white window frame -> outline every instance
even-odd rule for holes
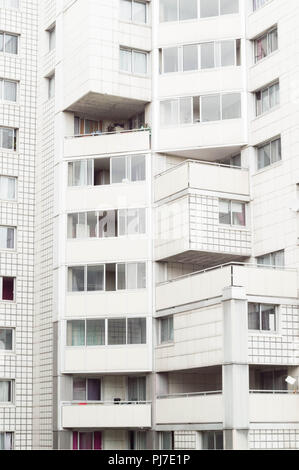
[[[254,39],[254,64],[258,64],[262,61],[266,59],[274,53],[279,50],[278,28],[276,24],[275,26],[266,31],[262,34]],[[257,49],[257,42],[261,40],[266,37],[267,39],[267,52],[265,56],[259,59],[258,60]],[[270,34],[274,32],[275,30],[277,33],[277,49],[274,50],[270,52],[270,39],[269,41]]]
[[[0,225],[0,229],[4,228],[5,229],[10,229],[14,231],[14,235],[13,238],[14,244],[13,248],[7,248],[9,247],[3,248],[0,245],[0,252],[2,251],[11,252],[16,251],[17,243],[17,231],[16,227],[10,226],[8,226]]]
[[[254,304],[259,306],[259,329],[249,329],[249,324],[248,326],[248,330],[250,334],[257,334],[274,335],[279,333],[279,305],[275,304],[270,304],[259,302],[249,302],[248,305],[248,313],[247,317],[249,322],[249,304]],[[261,308],[262,306],[266,306],[268,305],[274,307],[275,311],[275,329],[273,330],[265,330],[261,329],[262,325],[262,312]]]
[[[0,54],[2,54],[10,56],[17,56],[19,55],[20,45],[20,36],[17,34],[7,32],[3,31],[0,31],[0,35],[3,35],[3,51],[0,51]],[[17,38],[17,52],[16,54],[8,52],[5,49],[5,37],[7,36],[13,36]]]
[[[14,180],[14,187],[15,197],[14,199],[10,199],[4,198],[3,200],[0,196],[0,200],[2,201],[11,202],[9,203],[14,203],[17,201],[18,197],[17,191],[18,187],[17,183],[18,181],[17,177],[14,177],[0,174],[0,185],[1,183],[1,178],[5,178],[9,180]]]
[[[120,14],[119,17],[120,21],[125,22],[127,22],[139,25],[147,25],[149,22],[149,6],[147,1],[145,0],[119,0],[121,4],[122,1],[126,1],[131,3],[131,18],[130,20],[122,18]],[[134,20],[133,15],[133,4],[135,3],[140,3],[144,4],[145,8],[145,13],[146,19],[145,17],[145,22],[139,22]]]
[[[19,10],[20,8],[20,0],[16,0],[18,4],[18,6],[11,6],[11,0],[0,0],[0,8],[2,8],[12,10]]]
[[[86,401],[88,403],[103,403],[103,400],[98,401],[94,401],[88,400],[88,380],[90,379],[94,379],[100,381],[100,385],[101,392],[100,390],[101,396],[102,399],[103,395],[103,377],[85,377],[79,376],[75,378],[77,378],[83,380],[85,380],[85,399],[82,401]],[[72,392],[72,403],[79,403],[83,400],[75,400],[74,397],[74,378],[76,377],[72,377],[72,385],[73,383]],[[85,326],[85,331],[86,333],[87,329]]]
[[[0,126],[0,149],[4,152],[14,152],[14,153],[18,151],[18,130],[19,129],[6,126]],[[13,148],[8,148],[2,147],[2,138],[3,140],[2,133],[2,129],[10,130],[13,131]],[[15,142],[15,146],[14,144]]]
[[[12,80],[4,78],[0,78],[1,96],[1,102],[6,103],[13,104],[17,104],[19,101],[19,82],[15,80]],[[15,101],[11,100],[8,100],[4,98],[5,93],[4,92],[6,83],[12,83],[16,85],[16,99]]]
[[[256,117],[260,117],[277,108],[280,106],[280,84],[279,80],[272,83],[267,86],[260,89],[255,92],[255,97]],[[270,106],[270,89],[273,87],[277,87],[278,85],[278,102],[274,106]],[[269,93],[268,94],[268,99],[269,107],[267,110],[263,110],[262,107],[263,102],[262,98],[262,94],[265,92]],[[258,109],[258,95],[260,92],[261,100],[260,98],[261,104],[261,111],[259,114]],[[277,93],[276,89],[274,93]]]
[[[0,330],[5,331],[11,331],[12,337],[12,349],[0,349],[0,355],[6,354],[10,354],[14,352],[15,350],[15,330],[14,328],[6,327],[1,327],[0,325]]]
[[[124,74],[134,75],[138,76],[143,77],[148,75],[149,67],[149,52],[147,51],[129,48],[122,46],[120,46],[120,52],[123,51],[130,52],[131,58],[131,71],[128,71],[124,70],[119,67],[120,74],[121,73],[126,73]],[[134,54],[139,54],[137,53],[145,55],[146,59],[146,71],[143,73],[138,72],[140,73],[134,71]]]
[[[161,317],[159,320],[159,343],[161,346],[166,345],[173,344],[174,342],[174,315],[172,315],[165,317]],[[162,322],[164,321],[167,320],[167,329],[168,337],[167,341],[163,341],[162,338]],[[171,319],[172,321],[172,339],[169,334],[171,331],[169,323]]]
[[[277,137],[271,139],[261,144],[256,147],[256,168],[257,172],[260,172],[272,167],[273,165],[277,164],[282,161],[282,145],[281,136],[277,136]],[[261,148],[268,146],[266,145],[270,145],[270,164],[265,166],[261,168],[259,168],[258,161],[258,153]],[[279,139],[280,141],[280,152],[281,152],[280,156],[280,160],[273,162],[272,159],[272,146],[271,144]]]
[[[243,230],[248,228],[248,203],[244,201],[235,200],[219,198],[219,225],[225,227],[229,227],[234,228],[240,230],[244,229]],[[235,203],[244,205],[245,209],[245,223],[246,224],[242,225],[233,224],[233,216],[232,205]],[[220,220],[220,201],[225,201],[230,203],[230,217],[231,223],[229,224],[221,223]]]
[[[7,402],[0,402],[0,406],[12,406],[14,403],[14,380],[10,379],[0,379],[0,383],[4,383],[2,382],[9,383],[10,385],[10,396],[11,400]]]

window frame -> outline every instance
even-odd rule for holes
[[[16,287],[17,281],[16,277],[10,276],[0,276],[0,303],[15,303],[16,301]],[[4,279],[8,279],[13,280],[13,299],[11,300],[6,300],[2,298],[3,294],[3,285]]]
[[[2,54],[10,56],[19,56],[20,46],[20,35],[14,33],[10,33],[5,31],[0,31],[0,36],[3,35],[3,48],[2,52],[0,49],[0,54]],[[8,52],[6,51],[5,44],[6,41],[5,40],[6,36],[10,36],[18,38],[17,39],[17,51],[16,53]]]
[[[248,216],[247,209],[248,203],[244,201],[234,200],[219,198],[219,217],[218,222],[219,220],[219,225],[224,226],[228,226],[239,229],[247,229],[248,227]],[[240,225],[236,224],[233,223],[233,214],[232,207],[234,203],[238,203],[243,205],[244,207],[244,211],[245,221],[244,225]],[[230,206],[230,213],[229,211],[230,217],[230,223],[228,224],[224,223],[220,221],[220,213],[221,215],[220,208],[220,202],[223,202],[229,202]]]
[[[255,97],[256,118],[264,115],[273,110],[274,110],[280,106],[280,84],[279,80],[276,81],[262,88],[254,93]],[[273,86],[275,90],[276,102],[273,106],[271,106],[270,99],[270,89],[273,88]],[[264,110],[263,109],[263,99],[262,97],[264,92],[267,92],[268,98],[268,109]],[[259,107],[258,102],[260,101],[260,113],[259,111]],[[260,95],[260,99],[259,101],[258,99],[258,95]]]
[[[1,349],[0,347],[0,355],[6,354],[10,354],[14,352],[15,350],[15,330],[14,328],[6,327],[0,327],[0,332],[3,331],[10,331],[11,333],[11,340],[12,348],[10,349]]]
[[[125,70],[121,69],[121,61],[119,56],[119,72],[131,75],[135,75],[141,77],[143,77],[148,76],[149,70],[149,54],[151,54],[147,51],[131,48],[126,47],[124,46],[120,46],[119,52],[120,51],[119,55],[120,57],[122,51],[127,52],[129,52],[131,56],[131,60],[130,71]],[[134,54],[142,54],[145,56],[146,60],[146,70],[144,73],[138,72],[135,71],[134,62]]]
[[[161,346],[165,345],[174,344],[175,340],[174,339],[174,315],[172,315],[165,317],[161,317],[159,320],[159,343]],[[162,336],[162,332],[163,324],[167,324],[167,340],[163,341]]]
[[[142,25],[148,25],[149,23],[149,6],[147,1],[143,0],[119,0],[120,2],[120,6],[122,1],[126,1],[131,4],[131,19],[126,19],[121,17],[121,14],[119,14],[119,20],[122,22],[133,23],[131,24]],[[136,3],[140,3],[144,5],[145,7],[145,22],[141,22],[134,20],[134,15],[133,4]],[[121,6],[119,9],[119,13],[121,12]]]
[[[7,401],[3,402],[0,401],[0,405],[1,407],[12,406],[14,405],[14,380],[12,379],[0,379],[0,383],[8,383],[9,385],[9,394],[10,400],[6,402]]]
[[[89,403],[103,403],[102,396],[103,398],[103,378],[101,377],[86,377],[78,376],[74,377],[73,375],[72,380],[72,403],[77,404],[75,403],[80,403],[81,401]],[[88,397],[88,382],[90,379],[94,380],[98,380],[100,383],[100,390],[101,400],[93,401],[95,400],[89,400]],[[85,399],[79,400],[75,400],[74,397],[74,379],[78,379],[85,380]]]
[[[254,39],[254,64],[258,64],[259,63],[263,60],[270,56],[274,53],[279,50],[279,46],[278,29],[277,25],[275,25]],[[259,58],[257,51],[258,43],[258,41],[261,41],[266,38],[267,40],[267,52],[263,57]],[[276,31],[277,37],[277,48],[273,50],[270,53],[270,35]]]
[[[0,225],[0,230],[2,229],[13,230],[13,248],[5,247],[7,248],[2,248],[0,244],[0,252],[12,252],[16,251],[17,243],[17,228],[12,226],[8,226]]]
[[[260,172],[272,167],[274,166],[272,165],[279,164],[282,160],[282,143],[281,136],[277,136],[261,144],[256,146],[256,168],[257,172]],[[270,145],[270,164],[259,168],[259,154],[260,150],[264,148],[269,145]],[[279,160],[275,161],[272,160],[272,144],[275,142],[279,142],[280,158]]]
[[[4,441],[6,436],[6,435],[10,435],[11,439],[11,448],[9,449],[3,449],[6,450],[11,450],[11,452],[14,448],[14,432],[0,431],[0,435],[4,436]],[[1,452],[1,448],[0,450]]]
[[[17,202],[18,196],[17,192],[18,186],[18,178],[16,177],[9,176],[0,174],[0,186],[1,184],[1,179],[3,178],[9,180],[13,180],[14,182],[14,192],[15,196],[13,199],[1,198],[1,192],[0,195],[0,201],[8,202],[13,203]]]
[[[0,149],[4,152],[11,152],[16,153],[18,150],[18,130],[19,129],[6,126],[0,126]],[[3,130],[9,131],[8,130],[13,132],[12,141],[12,148],[7,148],[2,146],[3,144]]]

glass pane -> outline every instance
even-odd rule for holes
[[[13,54],[17,54],[18,52],[18,37],[13,35],[5,34],[5,52],[8,53]]]
[[[79,450],[93,450],[93,433],[80,433],[79,436]]]
[[[257,40],[256,40],[255,44],[256,52],[256,61],[258,61],[262,59],[267,56],[268,43],[267,39],[267,35],[266,35],[261,38]]]
[[[245,226],[246,224],[246,208],[244,203],[234,202],[232,202],[232,224],[234,225],[241,226]]]
[[[126,320],[124,319],[109,319],[108,322],[108,345],[121,345],[126,344]]]
[[[4,100],[14,102],[16,102],[17,98],[17,84],[14,82],[8,81],[4,81],[4,94],[3,96]]]
[[[173,448],[173,436],[172,432],[162,432],[162,449],[165,450],[172,450]]]
[[[137,268],[137,288],[140,289],[145,289],[146,287],[146,263],[138,263]]]
[[[133,72],[139,74],[146,74],[147,72],[147,55],[146,53],[136,52],[134,50],[133,55]]]
[[[85,290],[84,282],[85,274],[85,268],[83,267],[72,267],[74,268],[69,268],[69,290],[73,292],[81,292]]]
[[[68,237],[69,239],[73,239],[77,238],[77,230],[78,214],[69,214],[68,217]]]
[[[180,21],[197,18],[197,0],[179,0],[179,17]]]
[[[126,161],[127,161],[126,157],[117,157],[111,159],[111,171],[112,175],[111,180],[112,184],[121,183],[127,181],[127,166]]]
[[[178,20],[177,0],[160,0],[160,20],[161,22],[174,21]]]
[[[198,68],[198,46],[196,45],[190,45],[186,46],[183,46],[183,71],[190,71],[197,70]]]
[[[201,0],[200,5],[200,15],[202,18],[207,17],[218,16],[219,14],[219,0]]]
[[[132,156],[131,159],[131,180],[132,182],[141,181],[145,181],[146,177],[146,163],[145,156],[141,155],[142,156]]]
[[[73,400],[76,401],[85,401],[86,399],[86,379],[78,378],[74,378],[73,381]]]
[[[248,326],[249,330],[260,330],[260,317],[259,304],[248,303]]]
[[[191,97],[187,97],[185,98],[180,98],[179,103],[180,101],[180,124],[188,124],[192,123],[192,110],[193,106],[192,99]]]
[[[103,291],[104,289],[104,268],[103,264],[98,266],[88,266],[87,269],[87,291]]]
[[[6,329],[0,329],[0,350],[11,351],[13,348],[12,340],[13,334],[12,330]]]
[[[232,94],[228,94],[222,95],[222,119],[234,119],[241,118],[241,95],[238,93],[234,93]]]
[[[161,125],[165,126],[176,125],[178,124],[178,120],[179,100],[177,99],[173,100],[169,100],[163,101],[160,103],[161,117]]]
[[[87,383],[88,387],[88,395],[87,397],[88,401],[101,401],[101,380],[97,379],[88,379]]]
[[[138,210],[139,214],[139,234],[145,234],[146,232],[146,209],[140,209]]]
[[[132,1],[130,0],[121,0],[120,3],[120,18],[123,20],[127,21],[131,21],[132,17]]]
[[[3,277],[2,280],[2,300],[7,301],[14,301],[14,284],[15,286],[14,278],[8,277]],[[0,278],[0,283],[1,281],[1,276]]]
[[[268,52],[269,54],[273,52],[278,49],[278,34],[277,29],[275,29],[268,34]]]
[[[13,229],[6,227],[0,227],[0,249],[14,249],[14,229]]]
[[[261,305],[261,309],[262,329],[264,331],[274,331],[276,330],[275,311],[275,306],[271,305]]]
[[[276,162],[281,160],[281,139],[277,139],[277,140],[271,142],[271,162],[272,164]]]
[[[145,318],[143,319],[129,319],[128,322],[128,344],[146,344],[146,320]]]
[[[4,36],[2,32],[0,35],[0,52],[3,52],[4,44]]]
[[[85,321],[83,320],[78,320],[76,321],[71,321],[67,322],[67,346],[85,346]]]
[[[220,43],[221,51],[221,66],[231,66],[235,65],[235,41],[224,41]]]
[[[93,238],[97,237],[97,213],[95,212],[88,212],[87,215],[87,237],[89,238]]]
[[[132,53],[130,50],[120,49],[120,70],[123,71],[130,73],[132,72]]]
[[[215,66],[215,48],[214,43],[206,43],[200,45],[201,57],[201,69],[214,68]]]
[[[0,403],[7,403],[11,402],[11,382],[9,381],[0,381]]]
[[[269,90],[267,89],[262,91],[261,96],[262,113],[264,113],[268,111],[269,109]]]
[[[271,266],[272,264],[272,258],[271,254],[269,254],[257,258],[257,263],[258,265],[267,266]]]
[[[216,121],[220,120],[221,116],[220,109],[220,95],[210,95],[208,96],[202,96],[201,99],[201,106],[202,122],[215,121]]]
[[[270,108],[272,108],[279,104],[279,84],[275,84],[269,88],[269,104]]]
[[[86,340],[87,346],[100,346],[105,345],[105,320],[87,320],[86,327]]]
[[[178,72],[178,48],[176,47],[170,47],[172,48],[167,48],[163,49],[163,72],[166,73]]]
[[[220,200],[219,203],[219,223],[223,224],[227,224],[230,225],[231,223],[231,205],[230,201],[226,200]]]
[[[146,23],[146,4],[141,2],[138,2],[134,1],[133,4],[133,21],[135,22],[142,23]]]
[[[76,186],[82,186],[86,185],[86,174],[87,164],[86,160],[81,160],[83,161],[74,162],[73,165],[74,176],[73,177],[73,185]]]
[[[132,290],[138,289],[137,288],[137,264],[133,263],[131,263],[126,265],[127,283],[127,289]]]
[[[215,435],[216,446],[216,450],[222,450],[224,449],[223,440],[223,433],[221,432],[216,432]]]
[[[268,144],[258,149],[258,169],[261,169],[271,164],[270,153],[270,144]]]
[[[14,130],[12,129],[6,128],[2,128],[2,148],[8,149],[10,150],[14,150]]]
[[[128,380],[128,401],[131,402],[142,402],[146,401],[146,378],[144,377],[129,377]]]
[[[173,317],[169,317],[161,319],[161,343],[165,343],[173,341],[174,336],[173,335]]]
[[[280,252],[273,253],[272,258],[273,256],[273,265],[279,267],[284,267],[285,265],[285,258],[284,251],[278,251]]]
[[[126,288],[126,265],[124,264],[118,264],[117,267],[117,290],[125,290]]]
[[[239,0],[220,0],[220,13],[221,15],[238,13],[239,11]]]

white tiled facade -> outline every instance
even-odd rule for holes
[[[2,95],[0,110],[0,448],[98,450],[159,449],[192,450],[199,449],[299,449],[299,345],[298,264],[299,211],[298,80],[299,53],[296,38],[299,10],[298,0],[30,0],[4,1],[0,8],[0,37],[5,41],[0,57],[0,79],[18,83],[15,101]],[[16,198],[7,199],[3,177],[17,178]],[[14,244],[3,236],[9,227]],[[297,381],[292,385],[285,381],[288,375]],[[13,52],[14,42],[17,35],[18,50]]]

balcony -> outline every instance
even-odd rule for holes
[[[179,165],[156,176],[155,185],[155,200],[156,202],[168,197],[173,196],[185,190],[192,189],[217,192],[224,193],[235,194],[249,197],[250,192],[249,181],[249,173],[247,169],[217,164],[212,164],[208,162],[189,160]]]
[[[222,297],[223,289],[229,286],[240,286],[244,287],[247,295],[271,297],[280,297],[292,299],[297,299],[297,274],[296,270],[286,269],[273,269],[244,264],[232,263],[183,276],[157,285],[156,290],[156,308],[158,311],[188,304],[211,298]]]
[[[249,226],[249,182],[248,171],[244,169],[202,162],[188,161],[159,175],[155,182],[155,199],[159,202],[156,210],[157,226],[155,249],[155,258],[160,261],[191,263],[203,268],[221,264],[231,261],[242,261],[251,256],[251,232]],[[221,209],[220,204],[222,199],[235,202],[236,211],[240,211],[231,222],[221,223],[220,213]]]
[[[148,345],[125,345],[123,346],[111,346],[107,347],[103,346],[95,347],[65,347],[64,352],[64,364],[62,365],[63,373],[104,373],[143,372],[147,372],[151,371],[152,361],[150,349]]]
[[[172,396],[158,397],[156,404],[156,425],[181,424],[200,424],[223,423],[223,409],[222,392],[204,392],[206,393],[195,394],[173,395]]]
[[[96,155],[108,155],[118,153],[145,152],[150,149],[150,129],[143,129],[141,130],[131,130],[116,132],[110,132],[98,134],[73,136],[65,138],[64,147],[64,154],[65,158],[86,157]]]
[[[250,423],[298,423],[299,419],[299,394],[292,391],[270,392],[272,391],[251,391],[249,401]]]
[[[152,424],[151,409],[151,403],[147,402],[135,404],[136,403],[121,402],[117,403],[111,402],[106,402],[102,403],[62,404],[62,428],[86,429],[90,428],[97,429],[125,429],[130,428],[134,429],[143,428],[150,428]]]

